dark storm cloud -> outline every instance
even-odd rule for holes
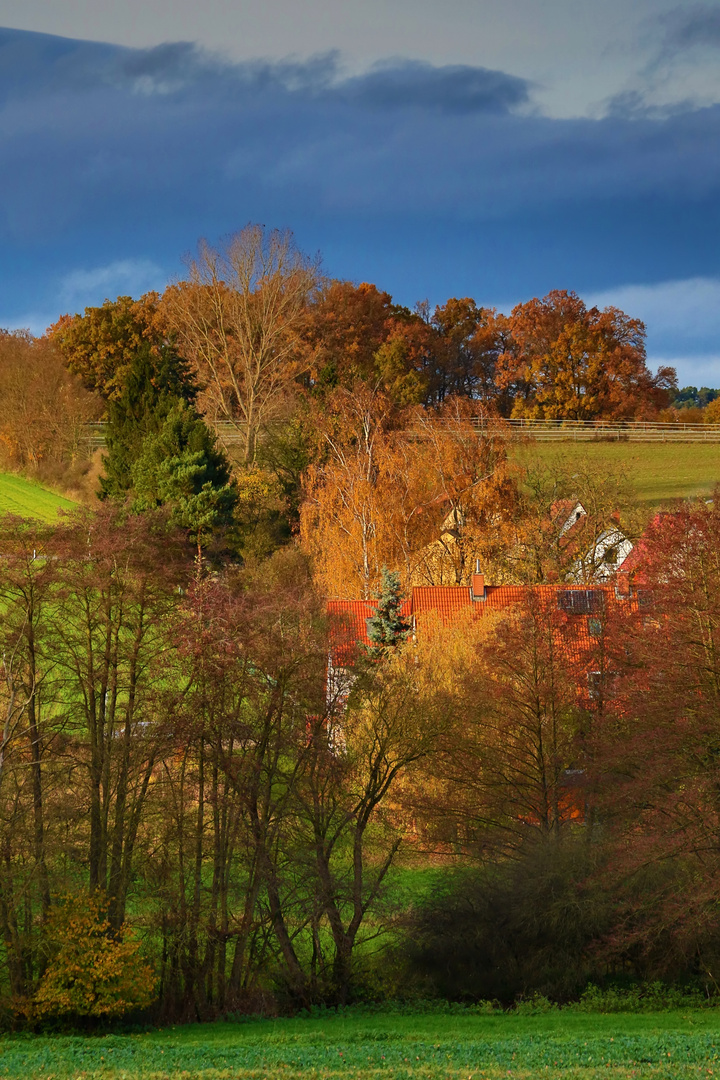
[[[361,76],[345,80],[336,90],[345,100],[379,108],[391,108],[406,107],[438,110],[445,113],[504,112],[529,102],[529,86],[527,81],[501,72],[461,65],[434,67],[428,63],[404,61],[393,64],[386,63]]]
[[[720,7],[697,4],[697,5],[680,7],[666,15],[662,20],[665,30],[662,52],[663,57],[669,57],[698,46],[720,47]]]
[[[112,88],[138,95],[200,93],[212,96],[281,93],[375,109],[428,109],[447,113],[504,112],[529,101],[528,81],[497,71],[463,65],[435,66],[427,62],[400,60],[380,63],[365,74],[344,78],[336,52],[302,62],[261,60],[231,63],[184,42],[170,43],[147,49],[131,49],[73,41],[0,29],[0,86],[6,98],[66,91],[78,93],[92,89]]]
[[[138,223],[155,197],[168,198],[175,207],[209,200],[228,207],[239,185],[288,214],[321,209],[347,213],[398,210],[483,218],[560,201],[615,197],[634,198],[676,192],[703,195],[720,183],[720,109],[712,108],[660,118],[614,115],[601,119],[556,120],[515,110],[529,103],[529,87],[523,80],[483,69],[402,62],[375,67],[364,75],[344,78],[333,54],[303,63],[225,63],[182,43],[140,51],[12,32],[0,36],[0,136],[4,143],[6,225],[21,234],[24,222],[36,228],[51,215],[59,224],[94,206],[114,203],[116,216],[133,212]]]

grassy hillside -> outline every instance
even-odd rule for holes
[[[675,499],[711,495],[715,484],[720,482],[720,444],[608,442],[562,442],[554,443],[537,441],[513,446],[512,454],[519,458],[529,453],[551,458],[561,454],[565,457],[582,456],[617,466],[623,466],[634,483],[639,501],[647,505],[655,506]]]
[[[56,520],[59,509],[70,510],[77,505],[68,499],[26,479],[12,474],[0,473],[0,514],[13,514],[49,522]]]
[[[357,1013],[336,1014],[331,1011],[312,1018],[195,1025],[138,1035],[94,1037],[6,1037],[0,1041],[0,1075],[12,1080],[31,1077],[66,1080],[82,1077],[109,1080],[205,1080],[374,1080],[499,1080],[510,1076],[520,1080],[598,1080],[602,1077],[618,1080],[680,1080],[718,1075],[720,1039],[720,1020],[715,1009],[649,1014],[573,1014],[561,1010],[536,1016],[517,1015]]]

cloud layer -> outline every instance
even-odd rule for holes
[[[297,61],[229,63],[183,42],[138,50],[0,30],[0,142],[4,149],[0,187],[0,265],[5,283],[0,300],[0,318],[88,303],[130,287],[131,278],[143,289],[180,270],[179,257],[203,235],[214,238],[254,220],[294,228],[303,247],[323,250],[329,273],[377,281],[405,302],[467,293],[486,303],[499,296],[528,296],[560,286],[598,294],[626,280],[645,283],[719,277],[720,107],[692,108],[657,117],[640,113],[561,121],[540,115],[530,81],[487,68],[400,60],[379,63],[363,74],[347,75],[337,54]],[[688,347],[707,351],[706,338]],[[644,293],[627,297],[644,304]]]

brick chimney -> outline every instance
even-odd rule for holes
[[[485,581],[484,574],[480,572],[480,560],[476,558],[476,564],[475,571],[472,576],[471,587],[472,601],[485,601]]]
[[[629,599],[631,595],[631,588],[630,573],[619,568],[616,573],[615,578],[615,593],[618,598]]]

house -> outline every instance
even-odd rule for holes
[[[410,621],[415,633],[422,633],[423,620],[430,618],[446,626],[463,617],[483,618],[487,613],[509,611],[526,602],[530,593],[552,610],[562,613],[557,632],[561,637],[562,648],[584,674],[582,692],[592,698],[596,692],[593,682],[593,668],[599,639],[603,632],[605,614],[616,605],[629,603],[634,611],[638,605],[638,598],[631,588],[629,575],[624,575],[616,582],[606,579],[590,586],[570,582],[529,586],[486,585],[483,573],[477,567],[469,586],[414,586],[410,591],[402,612]],[[328,670],[328,694],[341,701],[352,683],[352,668],[361,649],[371,647],[367,624],[377,610],[373,601],[336,599],[328,602],[327,611],[331,624],[331,643]]]
[[[576,584],[609,582],[633,550],[633,544],[619,527],[619,515],[612,515],[613,524],[608,526],[589,515],[582,503],[564,499],[553,506],[553,516],[558,532],[559,542],[563,547],[580,551],[565,579]]]
[[[608,685],[608,669],[604,638],[605,615],[621,608],[634,614],[642,608],[641,599],[633,588],[629,572],[615,582],[593,583],[589,586],[566,582],[528,586],[488,586],[477,565],[469,586],[415,586],[410,591],[402,612],[410,621],[415,635],[421,635],[426,618],[437,627],[449,626],[462,619],[481,619],[492,613],[509,612],[526,603],[530,596],[541,601],[541,612],[552,613],[553,637],[569,664],[572,679],[577,689],[577,703],[587,709],[596,708],[605,695]],[[331,718],[329,726],[333,746],[342,746],[344,704],[354,679],[353,665],[362,650],[371,646],[367,627],[375,612],[375,603],[365,600],[334,600],[327,603],[331,624],[331,643],[328,668],[328,713]],[[585,819],[584,773],[570,764],[564,771],[558,808],[563,821],[581,824]],[[520,818],[528,826],[538,825],[539,821],[531,815]]]

